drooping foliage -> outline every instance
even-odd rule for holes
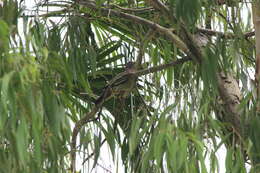
[[[168,0],[164,1],[154,0],[116,0],[38,1],[35,8],[26,9],[27,1],[4,0],[0,5],[0,172],[73,172],[73,153],[76,153],[76,169],[82,172],[101,171],[148,172],[218,172],[226,170],[226,172],[255,172],[259,169],[260,157],[259,119],[254,79],[255,67],[255,40],[251,18],[251,3],[237,0]],[[138,78],[136,86],[126,98],[115,95],[98,105],[96,101],[105,91],[110,82],[119,74],[124,71],[124,65],[130,61],[138,63],[140,59],[141,63],[135,74]],[[225,148],[220,157],[216,155],[221,149]],[[114,168],[106,168],[110,163]],[[110,157],[112,158],[109,163],[105,162]],[[93,116],[89,117],[90,112],[94,112]],[[72,143],[77,144],[74,149]]]

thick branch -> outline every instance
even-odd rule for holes
[[[241,119],[240,114],[238,110],[238,106],[240,102],[241,98],[241,93],[237,83],[235,79],[230,75],[225,75],[221,73],[222,74],[217,74],[218,78],[218,85],[221,97],[225,103],[225,109],[227,113],[226,118],[227,122],[231,123],[233,126],[238,135],[242,135],[241,128]],[[203,61],[201,51],[202,51],[202,47],[197,47],[201,45],[196,44],[194,37],[188,32],[184,24],[180,21],[181,31],[181,35],[189,50],[196,58],[198,63],[199,62]],[[153,7],[165,13],[164,11],[169,11],[165,5],[159,0],[150,0]],[[215,35],[228,36],[224,34],[219,32],[215,32],[211,30],[206,29],[202,29],[198,31],[200,32],[204,32],[204,34],[210,35],[217,34]],[[170,19],[174,17],[168,15],[169,20]],[[246,34],[245,37],[249,36],[252,34],[250,33],[251,34]],[[183,60],[178,60],[180,61],[184,60],[182,59]]]
[[[253,14],[253,21],[255,29],[255,33],[256,47],[256,63],[255,76],[257,92],[257,111],[260,112],[260,79],[260,6],[258,2],[254,2],[252,6]]]
[[[223,104],[226,113],[223,118],[224,118],[223,121],[232,124],[233,128],[236,133],[236,135],[240,137],[243,136],[243,133],[241,125],[241,114],[238,109],[242,96],[240,89],[236,80],[232,75],[222,72],[217,74],[218,80],[218,85],[219,91]]]
[[[115,16],[130,20],[131,21],[137,24],[141,24],[141,25],[149,27],[149,28],[154,30],[160,34],[165,36],[171,41],[180,49],[185,53],[188,55],[190,55],[190,54],[189,50],[186,45],[177,35],[173,34],[171,29],[166,28],[156,23],[146,19],[130,14],[125,13],[111,9],[105,8],[99,8],[93,3],[86,2],[82,1],[79,2],[79,3],[93,10],[102,12],[104,15],[109,16]]]
[[[185,22],[184,24],[182,20],[177,21],[176,17],[170,12],[170,10],[162,1],[158,0],[149,0],[149,1],[154,8],[159,10],[162,14],[167,15],[164,17],[167,17],[169,21],[171,21],[174,23],[178,23],[180,26],[180,36],[184,42],[188,49],[190,53],[195,60],[200,64],[202,61],[202,55],[201,51],[197,45],[194,43],[196,43],[192,35],[186,28]]]

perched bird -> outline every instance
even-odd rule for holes
[[[132,89],[136,86],[136,82],[138,77],[134,74],[137,70],[134,62],[128,62],[125,67],[125,71],[121,73],[120,73],[111,80],[105,87],[101,96],[96,100],[95,104],[98,105],[109,99],[114,96],[119,98],[122,99],[127,98],[130,93],[131,93]]]
[[[194,36],[194,40],[197,45],[199,48],[203,48],[204,47],[205,48],[210,41],[209,39],[205,34],[201,33],[196,33]]]

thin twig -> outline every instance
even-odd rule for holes
[[[198,32],[200,32],[207,35],[212,36],[220,36],[221,38],[232,39],[236,37],[236,35],[232,33],[226,33],[218,31],[207,29],[201,28],[197,28]],[[255,31],[250,31],[252,32],[247,32],[243,34],[244,38],[248,38],[253,36],[255,35]]]
[[[111,4],[111,7],[117,8],[125,12],[143,12],[155,10],[151,7],[145,8],[126,8],[119,6],[115,4]]]
[[[102,165],[98,163],[96,163],[97,165],[98,166],[105,170],[107,172],[112,173],[112,171],[106,168]]]
[[[84,165],[86,161],[87,162],[93,155],[94,157],[95,152],[92,152],[90,155],[89,154],[87,158],[83,160],[82,165]],[[106,141],[106,139],[104,139],[101,143],[101,147]]]
[[[134,73],[136,76],[140,76],[145,75],[147,74],[156,72],[161,71],[168,68],[172,67],[179,64],[183,64],[185,62],[193,60],[191,57],[186,56],[186,57],[177,60],[169,63],[157,66],[142,70],[140,70]]]

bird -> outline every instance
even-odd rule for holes
[[[97,99],[95,102],[96,105],[100,105],[104,102],[115,96],[116,97],[120,98],[118,99],[123,99],[127,98],[133,89],[136,85],[136,83],[138,76],[134,75],[137,70],[136,66],[134,62],[129,62],[125,65],[125,69],[124,72],[120,73],[117,75],[110,81],[108,83],[104,88],[102,93]]]

